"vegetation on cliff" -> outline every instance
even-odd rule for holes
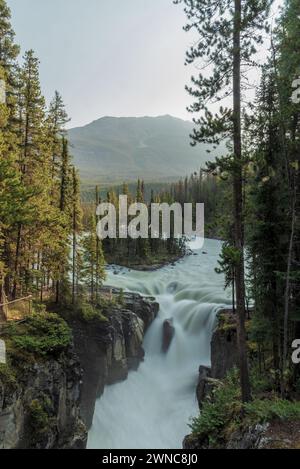
[[[207,172],[215,176],[217,185],[224,190],[224,203],[218,207],[218,223],[225,242],[217,271],[226,275],[226,287],[232,287],[238,342],[238,363],[241,388],[241,400],[245,403],[255,399],[255,388],[251,389],[249,374],[249,360],[252,368],[258,368],[261,376],[268,372],[272,377],[272,391],[282,399],[294,397],[299,381],[299,367],[292,363],[292,342],[300,336],[299,239],[299,159],[300,111],[298,99],[290,99],[298,93],[294,90],[300,71],[299,65],[300,9],[299,2],[295,0],[286,0],[278,16],[277,23],[272,32],[266,24],[272,0],[249,1],[225,0],[213,5],[210,1],[176,0],[175,3],[183,3],[188,20],[186,31],[194,30],[199,40],[187,53],[187,63],[202,63],[204,69],[192,79],[192,85],[186,88],[195,101],[189,111],[196,113],[195,128],[192,138],[193,144],[205,142],[217,145],[222,141],[227,143],[227,154],[207,166]],[[256,89],[256,99],[246,103],[243,99],[249,92],[244,78],[250,80],[249,67],[258,67],[256,51],[263,40],[263,33],[268,33],[270,48],[266,63],[260,66],[261,80]],[[218,112],[212,113],[209,104],[225,100]],[[251,305],[254,311],[251,324],[247,325],[247,311]],[[246,262],[249,268],[245,273]]]
[[[201,414],[191,422],[192,438],[196,438],[199,447],[210,448],[225,448],[230,443],[231,439],[247,433],[250,429],[263,424],[291,422],[296,421],[300,419],[300,407],[299,396],[294,395],[294,399],[289,400],[281,398],[274,390],[274,382],[272,382],[271,373],[265,373],[263,377],[257,370],[251,370],[251,376],[252,401],[247,403],[242,403],[239,385],[239,374],[237,369],[233,369],[228,374],[224,380],[216,381],[213,389],[202,403]]]

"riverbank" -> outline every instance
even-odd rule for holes
[[[118,266],[123,267],[134,270],[144,272],[151,272],[156,271],[168,265],[175,265],[178,261],[182,259],[187,255],[191,254],[190,250],[183,253],[179,253],[175,255],[170,255],[152,256],[145,259],[135,259],[131,260],[127,259],[125,260],[121,258],[106,258],[108,263],[109,267],[113,267]]]
[[[211,343],[211,367],[200,366],[196,395],[200,409],[200,415],[193,420],[191,425],[192,433],[185,438],[183,444],[184,449],[194,450],[213,449],[294,449],[300,447],[300,408],[299,395],[293,394],[289,400],[282,398],[272,382],[274,375],[270,367],[260,371],[255,358],[255,351],[253,350],[249,360],[252,392],[252,401],[246,404],[241,403],[239,376],[237,370],[238,360],[236,319],[231,310],[223,310],[219,312]]]

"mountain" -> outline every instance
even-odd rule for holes
[[[166,181],[186,175],[197,170],[209,159],[206,150],[207,146],[191,147],[189,136],[194,126],[191,122],[168,116],[155,117],[127,118],[104,117],[85,126],[69,130],[68,135],[75,164],[80,171],[83,182],[102,181],[110,183],[118,183],[142,178],[146,181]]]

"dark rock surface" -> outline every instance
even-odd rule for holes
[[[235,318],[231,310],[222,310],[218,313],[216,325],[211,342],[211,368],[200,366],[198,382],[196,390],[196,394],[200,410],[204,400],[211,394],[213,390],[226,375],[230,369],[237,365],[238,361],[236,323]],[[184,449],[207,449],[209,446],[208,440],[204,438],[200,441],[198,437],[193,435],[188,435],[183,442]]]
[[[218,315],[218,325],[213,334],[211,344],[211,377],[215,379],[222,379],[227,375],[228,371],[238,364],[237,335],[235,318],[231,311],[227,310],[222,310]]]
[[[227,444],[226,445],[226,449],[262,449],[267,441],[265,434],[268,429],[269,423],[264,425],[259,425],[251,426],[245,430],[241,431],[234,432],[231,436]]]
[[[81,367],[75,354],[70,351],[55,359],[47,359],[27,366],[19,381],[17,386],[13,391],[0,382],[0,449],[25,449],[29,448],[40,449],[67,448],[86,448],[87,434],[86,428],[80,418],[80,397]],[[44,429],[41,422],[36,419],[42,414],[40,409],[37,414],[32,414],[37,406],[41,409],[46,409],[48,417],[47,424]],[[36,426],[38,422],[40,427]]]
[[[163,325],[163,329],[162,348],[162,352],[166,354],[169,349],[175,334],[175,330],[172,319],[169,319],[164,321]]]
[[[209,391],[209,382],[208,380],[211,376],[211,369],[207,367],[203,366],[200,366],[199,370],[198,385],[197,383],[196,394],[197,399],[200,409],[202,406],[202,402],[208,393]]]
[[[124,294],[123,307],[112,306],[106,313],[108,321],[70,319],[68,322],[73,332],[73,345],[59,356],[46,357],[35,362],[30,362],[18,377],[18,381],[13,388],[0,380],[0,449],[55,449],[85,449],[87,441],[87,428],[91,427],[96,399],[102,395],[105,386],[127,378],[129,370],[136,369],[144,357],[143,342],[144,334],[158,313],[159,305],[153,301],[134,294]],[[114,292],[120,295],[120,290]]]
[[[218,314],[216,326],[212,336],[211,345],[211,368],[200,365],[198,383],[196,393],[200,409],[201,407],[201,403],[212,390],[217,381],[222,379],[227,375],[228,371],[238,364],[237,335],[234,316],[230,310],[221,310]]]
[[[142,345],[145,332],[155,318],[158,312],[159,305],[150,299],[143,298],[139,295],[124,293],[124,304],[122,308],[111,309],[107,314],[108,322],[93,321],[88,323],[73,320],[70,324],[73,331],[75,349],[83,370],[83,381],[80,406],[82,418],[88,429],[92,423],[96,399],[102,395],[105,385],[113,384],[126,379],[130,370],[137,369],[144,356],[144,351]],[[121,293],[115,289],[109,289],[112,294]]]
[[[208,438],[204,438],[200,440],[198,436],[195,436],[191,434],[186,436],[183,442],[183,449],[186,450],[200,450],[209,449],[209,443]]]

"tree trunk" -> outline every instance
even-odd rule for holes
[[[76,286],[76,256],[77,248],[76,229],[76,210],[74,205],[73,210],[73,247],[72,266],[72,302],[73,306],[75,303],[75,299],[76,289],[75,284]]]
[[[12,299],[15,300],[17,295],[17,282],[19,267],[20,250],[21,242],[22,231],[22,227],[19,223],[17,237],[16,249],[15,258],[14,274],[14,277],[12,295]]]
[[[60,283],[58,279],[56,282],[56,294],[55,303],[58,304],[59,304],[60,296]]]
[[[99,286],[99,241],[98,234],[97,232],[96,239],[96,275],[95,279],[96,287],[95,285],[96,293],[96,301],[98,300]],[[99,190],[97,185],[96,189],[95,198],[96,212],[99,204]],[[96,227],[97,227],[99,219],[99,218],[96,214]]]
[[[235,300],[235,273],[234,268],[232,274],[233,274],[232,287],[232,305],[233,313],[234,315],[236,311]]]
[[[235,160],[234,175],[234,229],[235,247],[238,251],[240,256],[235,269],[237,324],[239,358],[242,401],[246,402],[251,399],[251,395],[247,355],[246,333],[245,324],[245,292],[244,269],[244,241],[243,218],[243,201],[242,156],[241,114],[241,0],[235,0],[234,29],[234,45],[233,72],[234,122],[234,156]]]

